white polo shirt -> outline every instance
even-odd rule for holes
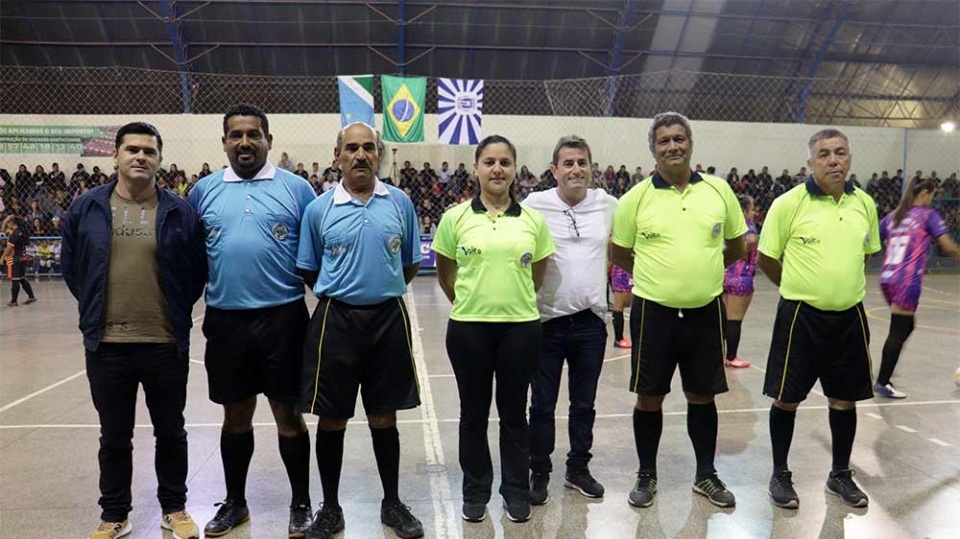
[[[607,246],[618,201],[601,189],[589,189],[585,199],[573,207],[568,206],[559,196],[555,187],[546,191],[532,193],[522,202],[542,213],[552,236],[557,250],[547,263],[546,276],[537,296],[537,301],[543,322],[589,309],[603,319],[607,310],[606,290]]]

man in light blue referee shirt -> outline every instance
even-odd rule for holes
[[[416,214],[411,200],[401,190],[383,183],[375,176],[383,153],[378,133],[366,124],[354,123],[340,131],[334,153],[344,174],[338,186],[310,203],[303,218],[297,265],[320,300],[311,320],[304,349],[302,410],[319,416],[317,458],[324,499],[322,509],[316,516],[307,538],[325,539],[342,530],[345,524],[338,497],[346,425],[353,414],[359,389],[370,428],[376,461],[384,492],[380,520],[404,539],[423,536],[422,524],[398,498],[400,450],[399,433],[396,426],[396,411],[420,406],[419,387],[412,353],[410,320],[402,296],[419,268],[421,258]]]
[[[226,500],[204,530],[207,537],[220,537],[250,518],[245,497],[246,478],[254,447],[252,420],[260,392],[267,396],[277,424],[280,452],[293,491],[288,532],[289,537],[303,537],[312,523],[309,483],[310,441],[306,426],[298,410],[303,341],[308,321],[303,282],[296,269],[301,216],[316,196],[309,182],[266,161],[272,143],[267,116],[258,107],[241,104],[233,107],[224,116],[223,146],[231,166],[201,179],[190,193],[189,202],[197,210],[204,227],[209,268],[203,331],[207,340],[205,358],[211,400],[225,407],[220,446],[227,492]]]

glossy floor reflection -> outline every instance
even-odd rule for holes
[[[401,413],[401,495],[424,523],[427,537],[506,538],[687,538],[950,539],[959,537],[954,515],[960,508],[960,395],[952,376],[960,361],[960,281],[956,275],[932,275],[927,278],[916,330],[904,353],[895,381],[910,397],[903,401],[872,400],[859,405],[859,429],[853,457],[858,481],[871,498],[869,509],[850,509],[822,491],[830,461],[830,439],[825,398],[813,394],[799,413],[790,462],[802,504],[797,512],[775,508],[767,500],[766,487],[771,467],[767,422],[769,401],[760,393],[776,298],[775,290],[762,279],[744,327],[741,355],[754,362],[754,368],[727,372],[731,391],[717,399],[721,413],[717,468],[739,501],[735,509],[719,510],[691,492],[695,459],[685,429],[685,406],[677,385],[665,404],[666,415],[659,463],[660,475],[658,500],[648,510],[633,509],[625,502],[637,468],[630,415],[634,397],[626,389],[629,376],[628,351],[609,348],[599,391],[592,472],[607,488],[603,501],[589,500],[563,486],[562,476],[553,475],[548,505],[534,509],[531,521],[520,525],[507,521],[495,494],[485,523],[469,524],[459,519],[461,478],[457,464],[458,396],[443,344],[448,306],[432,276],[415,279],[408,301],[418,329],[415,345],[422,383],[424,407]],[[87,386],[75,304],[61,281],[37,282],[38,304],[0,310],[0,539],[87,537],[97,522],[97,420]],[[219,445],[220,408],[207,401],[202,338],[198,327],[194,333],[187,417],[190,446],[189,509],[202,527],[223,495]],[[227,535],[228,539],[285,537],[289,490],[266,402],[256,413],[256,452],[247,486],[252,522]],[[367,426],[356,420],[348,428],[341,494],[347,520],[343,538],[392,538],[396,535],[379,524],[380,487]],[[171,537],[159,527],[160,510],[155,498],[152,435],[141,393],[135,442],[133,538]],[[871,277],[866,305],[873,335],[872,354],[879,359],[889,316]],[[556,462],[560,470],[567,445],[565,419],[559,418]],[[315,502],[322,501],[314,462],[311,489]],[[497,454],[497,426],[490,422],[491,452]]]

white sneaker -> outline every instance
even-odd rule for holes
[[[874,391],[876,395],[884,398],[895,399],[902,399],[907,397],[906,394],[896,389],[890,382],[882,386],[878,384],[875,386]]]

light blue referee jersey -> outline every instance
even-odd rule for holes
[[[320,271],[314,292],[319,297],[328,297],[353,305],[371,305],[402,296],[407,290],[403,269],[420,262],[419,234],[414,206],[408,196],[400,190],[376,180],[373,196],[365,204],[350,194],[342,184],[323,194],[307,207],[302,224],[297,267],[310,271]]]
[[[206,176],[195,185],[188,199],[202,220],[206,237],[209,271],[205,299],[207,305],[224,310],[254,309],[282,305],[304,297],[304,285],[296,267],[301,218],[307,206],[317,197],[307,180],[267,163],[252,180],[241,179],[230,167]]]

